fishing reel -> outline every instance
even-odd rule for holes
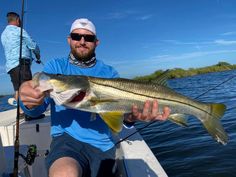
[[[19,154],[24,160],[26,163],[26,164],[31,165],[33,164],[35,159],[37,155],[37,149],[36,145],[29,145],[28,148],[27,154],[25,157],[23,154]]]
[[[47,156],[49,152],[47,149],[46,152],[43,154],[38,154],[37,151],[37,146],[35,145],[29,145],[28,148],[27,154],[25,157],[23,154],[19,154],[24,160],[26,163],[26,164],[31,165],[33,164],[36,157],[41,156]]]

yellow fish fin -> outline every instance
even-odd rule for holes
[[[226,111],[226,106],[224,104],[218,103],[209,104],[211,105],[211,112],[212,116],[219,119],[223,116],[225,111]]]
[[[104,121],[114,133],[117,133],[121,131],[123,126],[123,114],[125,113],[121,112],[115,111],[117,112],[113,112],[99,113],[99,114]]]
[[[168,120],[169,120],[181,126],[185,127],[189,126],[187,124],[188,116],[184,114],[178,114],[180,113],[176,114],[178,113],[169,115]]]
[[[224,145],[227,144],[229,138],[228,137],[228,136],[220,122],[220,117],[223,116],[224,113],[226,109],[226,106],[223,104],[212,104],[211,107],[211,112],[205,120],[203,121],[202,122],[204,126],[210,135],[219,142],[220,142]]]

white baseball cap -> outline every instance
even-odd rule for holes
[[[90,31],[96,35],[96,29],[93,23],[89,20],[85,18],[78,18],[80,19],[76,19],[72,24],[70,31],[71,32],[76,29],[85,29]]]

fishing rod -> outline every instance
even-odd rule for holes
[[[42,66],[44,66],[44,62],[43,64],[42,60],[40,60],[33,58],[33,62],[34,61],[38,64],[42,64]]]
[[[16,125],[16,132],[14,146],[14,164],[13,173],[13,177],[18,177],[18,168],[19,152],[19,127],[20,113],[19,98],[19,94],[18,92],[17,104],[17,108]],[[24,0],[22,0],[21,18],[20,25],[20,44],[19,59],[19,63],[22,59],[22,54],[23,36],[23,31],[24,13]],[[20,87],[21,75],[21,63],[19,66],[19,79],[18,88]]]
[[[148,123],[143,127],[138,129],[124,138],[115,143],[115,145],[117,145],[123,141],[127,140],[128,138],[139,132],[149,126],[155,123],[156,123],[156,121],[152,121]],[[213,87],[209,89],[201,94],[194,98],[195,99],[199,98],[212,90],[213,90],[218,87],[222,85],[236,77],[236,75],[233,75],[233,76],[224,81]],[[165,74],[168,70],[164,72]]]

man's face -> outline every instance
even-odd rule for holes
[[[93,35],[93,36],[89,36],[90,38],[94,36],[94,34],[91,32],[87,30],[83,29],[76,29],[72,31],[72,32],[77,39],[71,39],[74,37],[69,36],[68,38],[68,42],[70,46],[71,50],[71,52],[74,56],[76,59],[81,60],[86,60],[90,59],[93,55],[95,51],[96,46],[97,46],[99,42],[96,38],[94,41],[88,41],[86,37],[82,37],[78,39],[79,36],[77,35]]]

